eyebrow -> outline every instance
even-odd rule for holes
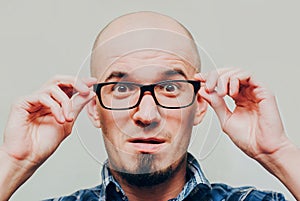
[[[187,77],[185,73],[180,69],[171,69],[173,70],[169,70],[163,73],[164,76],[170,76],[177,75],[181,75],[187,79]]]
[[[187,77],[185,73],[180,69],[171,69],[173,70],[168,70],[164,72],[163,71],[163,76],[166,77],[168,77],[176,75],[182,75],[186,80],[187,78]],[[120,79],[121,78],[125,78],[129,76],[128,73],[123,72],[119,71],[114,71],[116,72],[112,72],[105,80],[105,82],[109,81],[111,79],[116,78]]]
[[[124,72],[118,71],[114,72],[113,72],[105,79],[105,83],[106,82],[111,79],[116,78],[123,78],[128,76],[128,74]]]

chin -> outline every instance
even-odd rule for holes
[[[131,166],[126,168],[118,168],[112,167],[112,170],[119,179],[125,180],[128,184],[139,187],[153,186],[164,182],[169,179],[182,168],[185,168],[186,157],[184,156],[179,159],[181,160],[173,161],[175,162],[165,166],[158,161],[155,161],[155,155],[149,154],[139,154],[138,162],[134,165],[135,167]],[[160,165],[156,165],[156,163],[159,164]]]

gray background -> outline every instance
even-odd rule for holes
[[[200,1],[180,1],[168,0],[162,1],[154,0],[150,1],[130,0],[118,1],[112,0],[108,1],[40,0],[30,1],[0,0],[0,7],[0,94],[1,98],[0,111],[0,137],[2,137],[10,106],[13,100],[22,95],[28,94],[37,89],[52,76],[58,74],[64,74],[75,75],[89,52],[96,34],[111,20],[116,17],[129,12],[145,10],[157,11],[171,16],[180,21],[190,29],[198,43],[210,53],[218,67],[239,67],[253,72],[260,80],[265,82],[276,94],[284,123],[289,136],[299,147],[300,143],[298,115],[300,111],[300,98],[298,86],[299,69],[300,65],[299,56],[300,34],[299,21],[300,17],[299,6],[299,1],[254,0]],[[81,145],[77,135],[73,134],[64,142],[57,151],[35,174],[30,180],[17,191],[11,200],[38,200],[50,197],[69,194],[79,189],[96,185],[101,181],[99,174],[101,166],[89,156]],[[234,186],[245,185],[254,185],[261,189],[270,189],[283,192],[289,200],[294,200],[284,187],[272,176],[253,160],[248,158],[231,143],[226,135],[222,135],[217,147],[206,159],[201,162],[208,178],[213,182],[225,182]],[[196,151],[198,142],[194,141],[193,145]]]

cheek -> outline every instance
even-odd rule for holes
[[[184,147],[188,146],[190,139],[193,126],[194,118],[194,111],[195,111],[194,107],[190,107],[188,108],[184,108],[173,114],[169,116],[169,121],[168,127],[172,129],[171,131],[173,134],[173,143],[177,145],[174,146],[180,146]]]
[[[125,126],[129,126],[128,121],[130,121],[130,119],[127,111],[114,111],[106,110],[102,109],[101,111],[100,109],[100,121],[103,134],[106,140],[110,143],[118,147],[122,145],[123,140],[127,136],[123,135],[125,132]]]
[[[111,129],[114,130],[123,126],[124,124],[125,126],[130,119],[130,115],[128,111],[116,111],[104,110],[100,110],[100,118],[101,126],[103,126],[107,128],[110,132]]]
[[[194,107],[190,107],[186,108],[173,110],[169,110],[171,111],[167,112],[165,118],[168,126],[172,128],[175,128],[183,131],[189,128],[193,127],[194,115],[194,111],[195,111]],[[174,124],[173,127],[170,126],[170,124]]]

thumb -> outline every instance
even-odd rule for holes
[[[95,92],[91,91],[90,92],[89,94],[81,94],[79,93],[72,97],[71,101],[72,101],[73,116],[75,120],[79,114],[86,104],[90,101],[96,96]]]
[[[79,114],[86,104],[90,101],[96,96],[94,92],[92,91],[91,90],[89,94],[82,94],[78,93],[72,96],[71,101],[72,107],[72,111],[70,114],[70,118],[71,116],[72,120],[65,123],[64,128],[65,133],[64,138],[71,134],[73,126]]]
[[[223,129],[227,120],[231,114],[231,112],[228,108],[224,99],[218,95],[216,91],[208,92],[204,87],[199,90],[199,94],[203,97],[205,101],[207,101],[212,108],[213,108],[217,115],[219,120],[222,127]]]

